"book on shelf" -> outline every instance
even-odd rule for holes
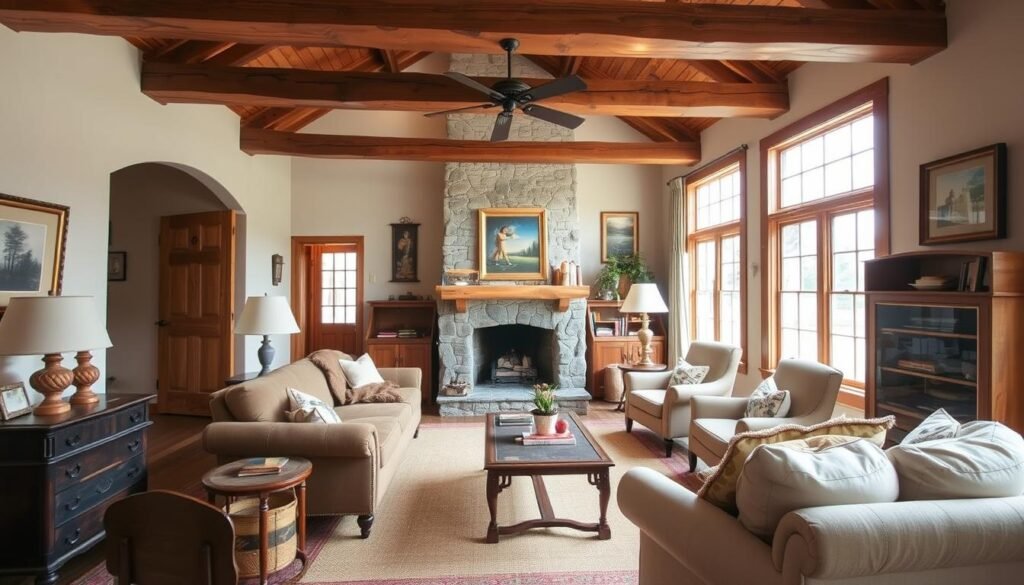
[[[496,423],[500,426],[528,426],[532,425],[533,419],[532,415],[525,413],[521,414],[517,413],[509,413],[505,414],[499,414],[496,419]]]
[[[377,332],[376,338],[398,338],[398,332],[390,330],[381,330]]]
[[[242,477],[279,474],[288,461],[287,457],[270,457],[268,458],[253,458],[246,460],[245,464],[240,468],[237,475]]]
[[[523,432],[522,437],[522,443],[524,446],[545,445],[576,445],[576,437],[568,429],[565,433],[553,435],[541,435],[529,432]]]
[[[611,327],[597,327],[594,332],[594,335],[598,337],[610,336],[614,336],[614,329]]]

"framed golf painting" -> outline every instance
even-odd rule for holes
[[[601,252],[601,263],[607,263],[609,258],[635,255],[639,254],[639,212],[601,212],[600,216]]]
[[[546,280],[548,274],[546,213],[543,208],[488,208],[478,210],[479,218],[478,238],[479,244],[478,266],[481,280],[507,280],[530,281]]]
[[[1000,143],[925,164],[920,167],[920,244],[925,245],[1006,238],[1007,173],[1006,166],[1006,144]]]

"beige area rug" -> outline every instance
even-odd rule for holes
[[[613,538],[600,542],[594,534],[562,528],[537,529],[514,535],[503,535],[498,545],[484,542],[489,516],[485,495],[484,448],[484,424],[425,426],[406,454],[404,462],[380,508],[369,541],[360,540],[354,517],[344,518],[324,542],[302,582],[322,584],[376,583],[429,585],[436,584],[618,584],[635,583],[639,549],[637,528],[620,513],[614,497],[619,478],[629,469],[639,465],[654,468],[678,479],[686,467],[679,454],[669,460],[658,456],[662,442],[643,430],[627,435],[622,421],[584,421],[615,463],[611,473],[612,498],[607,515]],[[597,489],[589,485],[585,475],[544,477],[556,515],[594,523],[599,513]],[[499,525],[508,525],[540,515],[530,479],[519,477],[498,497]]]

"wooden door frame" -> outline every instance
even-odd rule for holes
[[[357,318],[358,340],[363,341],[364,315],[364,286],[363,282],[364,254],[364,236],[292,236],[291,255],[291,296],[290,301],[293,312],[302,334],[291,336],[291,356],[294,361],[306,355],[306,334],[310,317],[308,313],[309,295],[313,293],[308,288],[308,277],[309,263],[305,250],[308,245],[325,244],[355,245],[357,254],[357,275],[359,282],[356,301],[359,308]]]

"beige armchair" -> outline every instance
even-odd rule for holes
[[[710,369],[703,383],[668,386],[672,370],[664,372],[630,372],[625,375],[625,412],[627,433],[632,431],[632,422],[636,421],[658,434],[665,441],[666,457],[670,457],[674,443],[673,439],[687,436],[690,428],[691,408],[691,398],[698,396],[724,397],[732,392],[742,352],[739,347],[715,342],[692,342],[684,360],[693,365],[707,365]]]
[[[695,397],[692,403],[692,420],[689,431],[689,457],[690,471],[695,470],[698,457],[710,466],[716,465],[724,455],[730,439],[735,435],[743,432],[763,430],[785,424],[797,424],[807,426],[828,420],[832,417],[843,376],[841,372],[829,366],[815,362],[795,359],[788,359],[780,362],[774,375],[778,388],[790,392],[791,406],[787,416],[780,418],[744,418],[748,397],[705,396]]]

